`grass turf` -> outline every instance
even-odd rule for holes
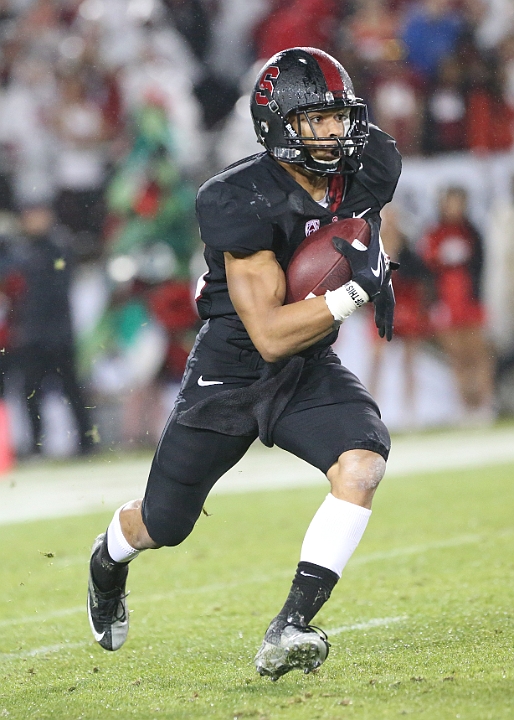
[[[514,717],[512,506],[514,465],[385,480],[378,493],[368,531],[329,601],[315,621],[328,631],[332,645],[329,657],[318,673],[306,676],[294,671],[275,683],[257,676],[251,662],[269,620],[278,611],[288,591],[305,528],[326,492],[321,488],[213,496],[193,535],[179,548],[147,553],[132,565],[130,576],[131,635],[118,653],[103,652],[91,638],[85,610],[87,564],[91,541],[107,525],[112,513],[0,527],[1,562],[0,567],[0,718],[20,719],[107,720],[112,718],[237,719],[381,720],[403,716],[433,720],[500,720]]]

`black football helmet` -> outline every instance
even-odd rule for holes
[[[259,73],[251,97],[251,111],[257,138],[275,158],[281,161],[300,165],[315,174],[349,174],[359,170],[363,151],[369,134],[367,106],[361,99],[356,97],[351,79],[341,64],[331,56],[318,49],[306,47],[296,47],[279,52],[268,61]],[[338,146],[334,148],[334,137],[318,137],[308,115],[310,111],[330,110],[349,109],[345,136],[338,138]],[[313,137],[315,141],[315,149],[328,149],[334,154],[334,161],[317,161],[308,150],[314,149]],[[300,114],[307,121],[313,134],[308,137],[299,135],[291,123],[294,116],[298,119],[294,127],[300,128]]]

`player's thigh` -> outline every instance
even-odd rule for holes
[[[274,428],[273,439],[277,445],[305,460],[325,473],[338,459],[343,452],[355,449],[363,449],[378,453],[387,460],[390,447],[390,438],[387,429],[381,419],[379,409],[372,397],[356,376],[344,366],[333,352],[329,352],[316,360],[306,363],[295,394],[280,417]]]
[[[251,436],[229,436],[207,430],[186,427],[177,423],[176,419],[172,416],[157,447],[148,480],[142,507],[143,519],[150,535],[155,542],[165,545],[175,545],[182,541],[192,530],[201,512],[206,497],[218,479],[241,459],[255,438]]]
[[[273,439],[278,446],[302,459],[326,473],[343,452],[356,449],[369,450],[378,454],[387,460],[390,448],[390,436],[374,405],[363,402],[348,402],[312,407],[283,415],[276,424]]]

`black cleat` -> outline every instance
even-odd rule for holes
[[[90,626],[95,640],[105,649],[111,651],[119,650],[127,638],[129,626],[129,616],[126,602],[125,581],[121,587],[108,592],[101,592],[96,586],[93,579],[90,560],[87,607]],[[91,559],[98,548],[104,540],[105,532],[96,538],[92,546]]]

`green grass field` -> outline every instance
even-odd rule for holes
[[[323,488],[213,496],[193,535],[179,548],[146,553],[132,565],[130,576],[131,633],[125,646],[116,654],[101,650],[91,638],[85,610],[87,563],[92,539],[107,525],[112,513],[0,526],[0,571],[0,716],[18,720],[33,718],[107,720],[111,718],[260,720],[305,719],[340,720],[350,718],[377,720],[403,716],[433,720],[497,720],[514,718],[513,548],[514,465],[486,469],[432,474],[383,480],[367,532],[328,603],[315,620],[328,632],[332,646],[328,660],[316,674],[291,673],[274,683],[255,674],[252,660],[269,620],[278,611],[289,588],[304,531],[325,493]]]

